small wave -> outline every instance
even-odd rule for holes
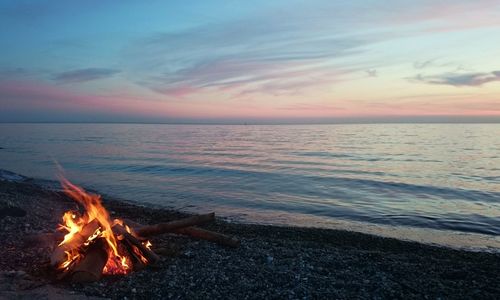
[[[349,158],[353,157],[352,155],[343,153],[322,152],[293,152],[290,154],[300,156],[324,157],[328,157],[343,158]]]
[[[340,190],[352,189],[354,191],[363,191],[377,195],[384,195],[388,196],[395,193],[411,195],[418,198],[437,198],[455,200],[465,200],[474,202],[479,201],[493,202],[495,203],[500,202],[500,192],[495,192],[425,185],[421,185],[390,181],[332,176],[320,176],[271,171],[266,171],[246,170],[235,168],[224,168],[211,166],[173,165],[127,165],[118,167],[121,171],[154,175],[199,175],[216,176],[234,181],[243,182],[250,180],[260,183],[259,188],[264,188],[269,185],[276,184],[276,186],[286,191],[293,191],[293,193],[301,194],[301,190],[311,190],[303,187],[322,185],[317,187],[317,193],[331,192],[334,193]]]

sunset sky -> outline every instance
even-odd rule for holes
[[[0,122],[213,122],[217,123],[270,122],[405,121],[419,120],[444,121],[457,120],[500,121],[500,1],[435,1],[379,1],[293,1],[17,1],[0,1]]]

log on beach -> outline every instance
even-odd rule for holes
[[[174,221],[152,225],[147,225],[137,229],[136,230],[137,235],[143,237],[147,237],[161,234],[171,232],[177,229],[182,228],[188,227],[205,223],[215,220],[215,213],[208,213],[210,214],[205,214]]]
[[[221,245],[235,248],[239,246],[240,242],[238,239],[219,233],[196,227],[190,226],[192,227],[179,228],[171,231],[171,233],[179,234],[189,236],[200,239],[206,240],[217,243]],[[125,218],[124,223],[134,230],[137,233],[142,231],[145,227],[151,227],[146,225],[141,224]]]
[[[226,235],[211,231],[195,227],[189,227],[185,228],[176,229],[173,233],[180,234],[190,236],[194,238],[202,239],[220,244],[226,246],[236,248],[240,246],[240,241],[237,239]]]

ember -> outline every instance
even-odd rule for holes
[[[190,226],[201,224],[209,221],[213,221],[215,217],[213,213],[149,226],[144,226],[129,220],[116,219],[111,220],[109,214],[102,204],[100,195],[89,193],[61,176],[61,183],[65,193],[82,206],[84,210],[83,215],[76,211],[68,211],[62,216],[63,223],[59,226],[58,230],[64,233],[64,237],[54,250],[51,257],[51,265],[59,272],[62,278],[70,277],[71,280],[81,282],[98,280],[103,275],[122,275],[127,274],[135,269],[140,269],[146,266],[157,262],[159,258],[152,250],[152,244],[146,237],[170,232],[213,241],[228,246],[235,247],[239,245],[239,241],[221,234]]]

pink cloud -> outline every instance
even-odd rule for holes
[[[94,95],[69,91],[58,86],[53,86],[41,83],[29,82],[9,82],[0,82],[0,106],[4,111],[33,112],[47,112],[68,115],[85,113],[89,115],[98,114],[160,118],[168,117],[181,118],[208,118],[219,119],[230,118],[255,119],[266,118],[270,119],[289,118],[356,117],[401,116],[473,115],[478,116],[500,116],[500,102],[491,95],[476,99],[468,95],[456,96],[448,96],[432,95],[424,97],[412,97],[405,99],[390,99],[383,101],[358,101],[327,99],[319,101],[298,100],[286,97],[280,98],[280,102],[269,101],[267,105],[250,101],[211,101],[210,97],[202,101],[169,101],[159,98],[135,97],[125,91],[116,94],[102,95]],[[178,95],[184,95],[192,89],[179,90]]]
[[[85,94],[66,90],[62,88],[45,84],[33,82],[11,81],[0,82],[0,103],[2,107],[7,110],[30,111],[36,110],[74,112],[101,112],[123,114],[136,114],[148,116],[157,116],[166,115],[169,111],[167,105],[161,102],[153,101],[143,98],[136,98],[128,96],[108,95],[109,96]]]
[[[182,98],[189,95],[198,93],[203,91],[203,88],[199,88],[194,86],[185,85],[181,85],[179,86],[169,87],[163,88],[157,87],[153,89],[155,91],[161,94],[172,97]]]

